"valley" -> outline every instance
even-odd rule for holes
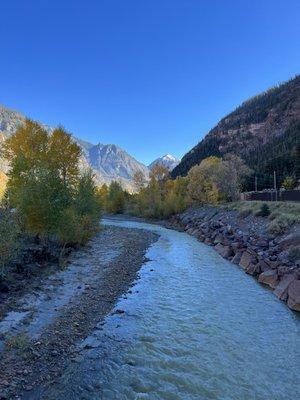
[[[300,202],[281,202],[241,201],[241,192],[253,188],[253,177],[263,190],[270,190],[268,178],[275,167],[280,190],[299,194],[299,76],[246,102],[223,120],[195,147],[180,160],[170,154],[158,158],[147,167],[115,144],[92,144],[72,136],[61,127],[51,128],[4,107],[0,107],[1,151],[0,178],[0,229],[0,399],[44,400],[58,399],[121,399],[146,398],[159,400],[212,398],[293,399],[298,396],[299,325],[300,299]]]

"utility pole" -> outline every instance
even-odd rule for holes
[[[277,191],[276,176],[276,171],[274,171],[273,179],[274,183],[275,196],[275,200],[277,203]]]
[[[255,192],[257,192],[257,176],[255,176]]]

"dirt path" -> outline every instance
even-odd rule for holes
[[[56,273],[44,279],[39,289],[29,293],[18,301],[15,306],[0,322],[0,400],[30,398],[29,392],[37,385],[49,386],[60,374],[67,362],[71,360],[76,362],[78,358],[78,347],[94,328],[101,329],[101,320],[112,310],[117,299],[128,290],[137,276],[138,270],[145,261],[145,253],[150,244],[157,239],[156,235],[146,231],[142,235],[140,230],[128,229],[113,227],[105,227],[90,243],[86,248],[72,254],[67,269]]]

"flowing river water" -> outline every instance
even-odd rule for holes
[[[149,399],[154,400],[206,400],[210,399],[235,400],[284,400],[300,398],[300,317],[292,312],[267,289],[263,287],[237,267],[219,256],[212,248],[201,243],[189,235],[151,224],[122,220],[107,220],[103,223],[134,229],[150,230],[159,234],[159,239],[147,251],[148,260],[140,270],[140,278],[128,293],[120,299],[115,309],[82,345],[76,362],[72,362],[58,381],[49,389],[31,398],[54,399],[88,399],[121,400]]]

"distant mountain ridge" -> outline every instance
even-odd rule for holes
[[[171,171],[179,164],[180,160],[174,156],[170,154],[167,154],[163,156],[158,158],[151,163],[148,167],[150,169],[155,165],[159,164],[169,169],[169,171]]]
[[[283,180],[284,176],[293,172],[293,166],[289,165],[295,151],[296,141],[299,142],[300,132],[300,74],[292,79],[244,102],[231,113],[223,118],[205,137],[184,156],[179,164],[174,169],[171,174],[173,178],[180,175],[186,175],[191,168],[209,156],[221,156],[227,153],[234,153],[245,159],[248,164],[257,174],[261,173],[263,182],[268,186],[269,175],[275,170],[282,175],[279,179]],[[268,145],[276,142],[276,149]]]
[[[74,141],[82,148],[82,155],[80,161],[80,165],[81,169],[91,167],[95,175],[96,181],[99,185],[106,183],[109,184],[112,180],[116,180],[120,182],[124,188],[130,191],[134,190],[133,177],[136,172],[141,171],[148,180],[149,175],[149,171],[147,167],[128,154],[126,151],[113,144],[103,144],[99,143],[95,145],[73,136]],[[0,106],[0,142],[4,140],[16,131],[17,127],[25,121],[25,116],[19,112],[11,110],[3,106]],[[7,170],[7,162],[0,157],[0,170]],[[54,129],[44,124],[43,125],[49,133]]]

